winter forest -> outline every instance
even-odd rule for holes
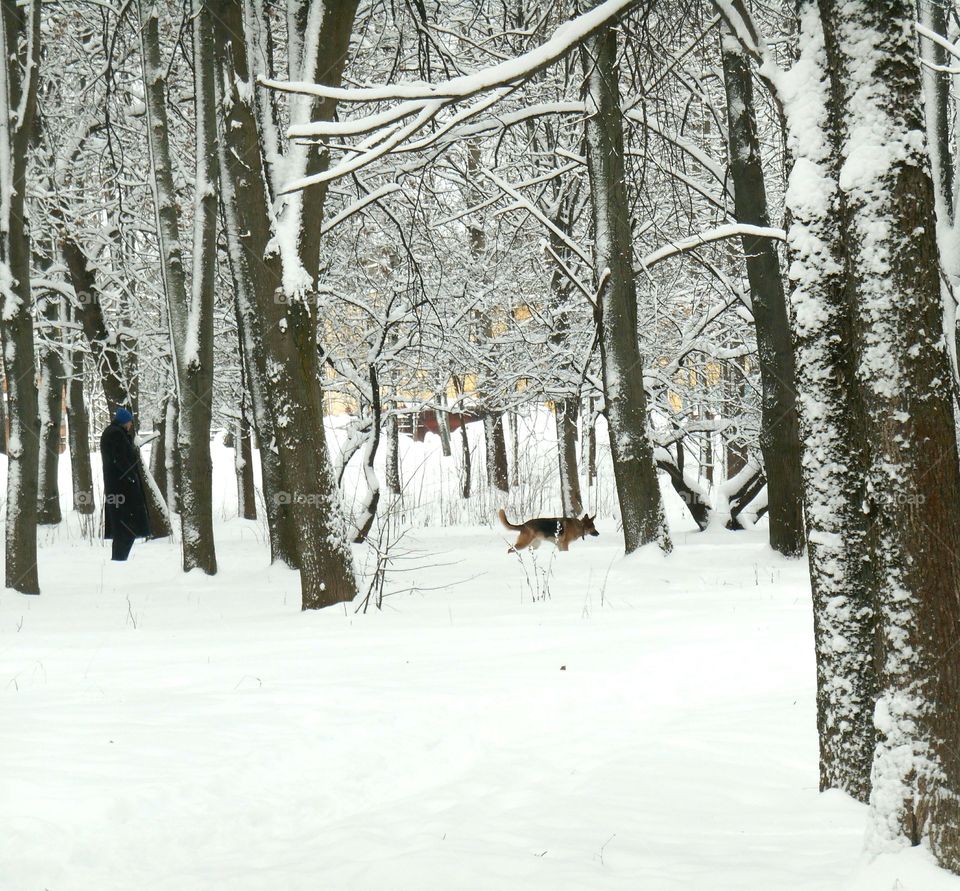
[[[0,436],[5,582],[0,598],[0,886],[4,889],[680,889],[826,889],[936,891],[960,890],[960,374],[960,3],[943,0],[0,0],[0,338],[3,344]]]

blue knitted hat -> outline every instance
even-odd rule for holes
[[[122,425],[132,421],[133,417],[132,413],[127,408],[121,407],[116,410],[114,417],[114,421]]]

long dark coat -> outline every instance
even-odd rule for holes
[[[113,422],[102,433],[100,444],[105,495],[104,526],[104,538],[111,539],[116,531],[122,528],[135,537],[150,536],[150,531],[139,452],[132,437],[120,424]]]

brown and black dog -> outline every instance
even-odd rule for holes
[[[557,518],[537,518],[526,521],[519,525],[515,525],[509,522],[503,509],[499,510],[499,517],[505,528],[521,532],[514,546],[508,549],[508,554],[530,547],[535,549],[545,540],[552,541],[560,551],[567,551],[571,542],[577,539],[583,539],[588,535],[596,537],[599,533],[594,526],[595,517],[590,517],[585,513],[581,519],[567,517]]]

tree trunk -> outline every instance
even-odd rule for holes
[[[282,562],[296,569],[298,562],[296,538],[292,523],[292,513],[284,487],[280,455],[276,443],[275,429],[277,401],[267,369],[267,355],[264,334],[265,321],[260,314],[260,295],[266,292],[272,301],[275,290],[266,279],[266,269],[262,260],[271,235],[268,208],[267,171],[262,158],[252,94],[255,89],[248,64],[241,0],[225,1],[213,26],[218,72],[217,84],[225,89],[217,96],[221,114],[219,162],[222,212],[234,290],[239,342],[252,405],[254,425],[260,449],[261,471],[272,562]]]
[[[152,440],[149,467],[150,473],[160,491],[166,496],[168,489],[166,452],[167,436],[166,424],[167,420],[167,405],[170,398],[169,394],[161,400],[157,423],[154,432],[158,435]]]
[[[960,873],[960,650],[955,639],[960,622],[960,563],[955,546],[960,537],[960,472],[951,395],[944,384],[951,374],[942,336],[942,310],[933,187],[922,139],[911,138],[924,130],[912,27],[915,10],[906,0],[843,3],[821,0],[820,5],[832,95],[831,109],[841,152],[840,233],[846,248],[845,293],[853,323],[852,344],[863,405],[864,437],[869,453],[867,494],[861,508],[871,521],[871,558],[877,574],[877,614],[881,647],[880,693],[875,712],[880,738],[873,764],[871,802],[872,846],[875,850],[927,839],[940,865]],[[872,159],[877,145],[882,146],[884,163],[861,164],[867,132]]]
[[[222,98],[227,114],[221,144],[222,186],[228,237],[251,360],[247,365],[260,435],[268,431],[274,439],[267,447],[277,449],[280,477],[274,497],[281,502],[283,548],[300,568],[303,609],[317,608],[352,599],[356,593],[351,554],[343,534],[345,527],[327,453],[317,356],[317,315],[315,286],[319,263],[319,242],[326,186],[322,184],[281,198],[275,233],[271,229],[266,184],[269,173],[264,162],[252,98],[254,88],[247,60],[240,3],[235,0],[220,5],[216,27],[217,55],[230,93]],[[308,4],[302,56],[294,66],[303,80],[339,85],[356,7],[355,0]],[[310,175],[325,170],[329,157],[317,147],[296,144],[290,147],[285,170]],[[295,96],[291,101],[291,122],[331,118],[336,103]],[[266,399],[282,410],[282,425],[268,415]],[[279,252],[267,252],[267,244],[274,235]]]
[[[0,223],[0,290],[3,305],[0,320],[10,431],[8,450],[5,565],[5,586],[26,594],[38,594],[37,551],[37,496],[39,453],[38,395],[35,377],[33,327],[31,312],[30,265],[31,253],[25,219],[26,172],[29,146],[34,124],[40,60],[40,1],[34,0],[28,7],[4,1],[0,14],[5,61],[0,67],[0,117],[5,123],[0,129],[0,150],[10,166],[0,177],[0,205],[5,213]]]
[[[382,415],[380,389],[376,365],[372,364],[369,367],[369,380],[371,388],[371,404],[372,418],[363,461],[363,468],[368,490],[368,496],[358,523],[358,530],[353,542],[360,543],[365,541],[374,522],[380,498],[380,484],[374,468],[375,459],[381,436]]]
[[[519,464],[520,460],[520,449],[518,431],[518,414],[516,410],[512,410],[508,412],[510,432],[511,454],[511,460],[509,461],[510,479],[511,486],[515,487],[519,486],[520,482]],[[579,486],[579,478],[577,481]]]
[[[91,515],[95,512],[92,469],[90,454],[90,441],[89,418],[84,396],[83,375],[83,355],[69,348],[65,352],[65,367],[67,378],[67,402],[66,406],[68,441],[70,451],[73,495],[73,508],[78,514]]]
[[[177,448],[178,434],[178,405],[175,396],[169,395],[164,402],[165,410],[164,431],[165,439],[163,452],[164,456],[166,487],[163,493],[170,511],[174,513],[178,512],[180,508],[180,477],[179,456]]]
[[[461,498],[466,499],[470,498],[472,487],[472,479],[471,456],[466,422],[465,417],[461,414],[460,432],[461,434],[461,452],[462,456],[461,469]],[[455,383],[458,394],[462,394],[463,391],[459,381],[455,379]]]
[[[388,490],[392,495],[397,496],[401,494],[402,489],[400,473],[399,450],[399,440],[398,419],[395,411],[396,407],[394,404],[394,410],[388,416],[386,424],[387,438],[386,469],[386,479]]]
[[[257,515],[253,466],[253,458],[251,432],[250,424],[246,414],[245,407],[242,406],[240,419],[235,436],[235,465],[238,495],[238,516],[248,520],[257,520]]]
[[[567,517],[580,517],[583,510],[576,451],[579,400],[575,398],[565,398],[555,402],[554,409],[558,446],[559,475],[563,515]]]
[[[193,0],[192,21],[196,123],[196,165],[192,291],[188,297],[169,141],[164,66],[161,57],[157,6],[140,0],[141,38],[146,110],[162,276],[167,303],[178,403],[176,449],[176,463],[179,473],[179,509],[184,572],[197,568],[212,576],[217,569],[213,535],[210,439],[213,374],[213,312],[216,247],[217,202],[216,112],[212,34],[213,11],[209,0]]]
[[[446,409],[447,402],[445,390],[441,390],[438,395],[437,402],[438,407],[435,411],[441,444],[442,453],[444,457],[451,457],[452,453],[450,428],[448,411]]]
[[[40,456],[38,479],[38,523],[44,525],[56,525],[62,521],[58,475],[59,463],[62,441],[64,378],[64,368],[61,339],[61,296],[47,291],[38,301],[38,315],[43,321],[39,351],[40,378],[39,382]]]
[[[503,412],[485,412],[483,417],[486,452],[486,463],[488,483],[498,490],[505,493],[509,493],[509,475],[507,463],[507,455],[505,438],[503,428]]]
[[[585,473],[588,492],[592,492],[596,485],[597,475],[597,459],[596,414],[594,397],[590,397],[587,401],[587,411],[583,421],[581,453],[581,462],[585,462]]]
[[[785,103],[793,165],[786,199],[792,220],[789,232],[794,287],[790,296],[795,324],[796,374],[804,482],[807,549],[812,590],[817,674],[817,719],[820,750],[820,788],[839,788],[861,801],[868,799],[875,737],[873,714],[876,692],[874,601],[875,582],[871,560],[867,559],[869,522],[861,508],[866,496],[865,443],[861,434],[862,413],[855,377],[855,359],[849,347],[854,336],[846,306],[843,250],[836,225],[839,161],[831,146],[828,92],[822,34],[814,0],[801,5],[801,57],[797,64],[814,73],[802,87],[805,104]]]
[[[616,487],[621,511],[626,554],[655,540],[665,552],[671,549],[647,426],[646,396],[643,384],[643,363],[638,344],[636,292],[633,271],[631,227],[624,170],[624,156],[619,94],[619,77],[616,64],[616,31],[608,26],[589,38],[581,51],[587,75],[586,147],[593,216],[595,274],[597,279],[595,317],[599,335],[602,374]]]
[[[779,259],[774,240],[743,235],[742,242],[751,294],[762,392],[760,445],[768,488],[769,538],[772,549],[789,556],[799,556],[804,548],[800,446],[795,399],[795,366]],[[770,224],[754,106],[752,78],[748,59],[739,44],[728,32],[721,39],[729,134],[730,173],[734,186],[736,220],[740,223],[769,228]]]
[[[7,389],[5,380],[2,370],[2,363],[0,363],[0,454],[7,455],[8,434],[9,435],[6,404],[7,396],[6,397]]]
[[[960,232],[956,225],[956,174],[952,136],[951,83],[954,76],[949,73],[952,59],[943,45],[920,35],[919,47],[923,61],[922,76],[927,142],[931,163],[941,263],[948,287],[941,288],[944,309],[943,328],[953,379],[954,398],[960,407],[960,365],[957,348],[957,300],[960,293]],[[950,36],[949,14],[953,7],[951,0],[917,0],[919,23],[946,39]]]

